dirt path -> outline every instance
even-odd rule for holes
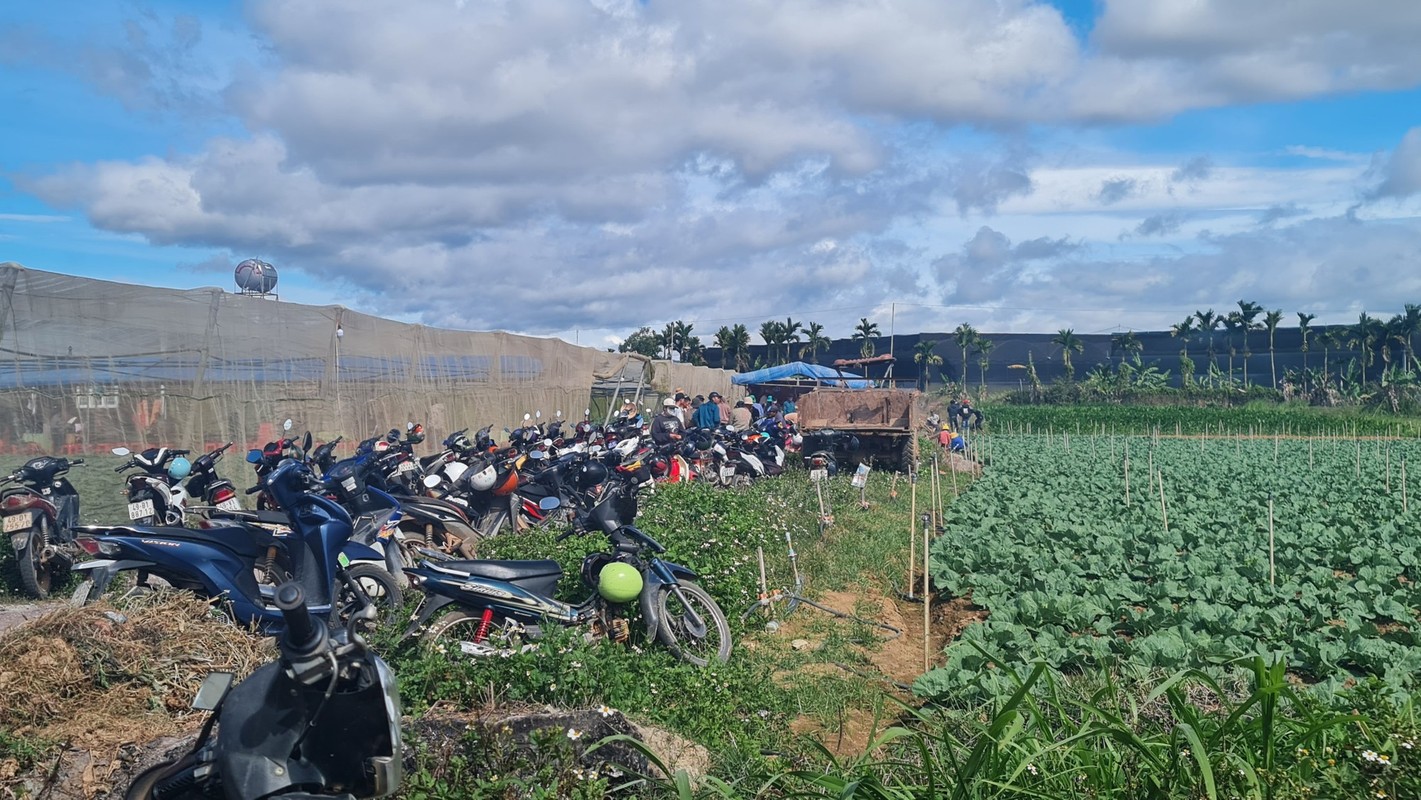
[[[0,602],[0,636],[6,631],[23,623],[43,615],[65,605],[67,601],[61,600],[49,600],[40,602],[27,602],[23,601],[9,602]]]

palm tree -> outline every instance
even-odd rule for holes
[[[802,359],[807,351],[809,354],[811,363],[817,363],[817,353],[821,350],[827,350],[832,343],[830,339],[824,335],[824,329],[822,325],[816,322],[812,322],[805,328],[806,340],[799,352]]]
[[[705,347],[699,337],[687,334],[687,338],[682,342],[681,358],[682,362],[697,366],[705,366]]]
[[[1273,389],[1277,391],[1277,381],[1274,339],[1276,331],[1283,317],[1283,313],[1281,309],[1266,312],[1263,325],[1268,333],[1268,341],[1270,360],[1270,367]]]
[[[1365,385],[1366,381],[1366,368],[1371,364],[1374,357],[1373,348],[1381,333],[1382,324],[1379,319],[1369,316],[1365,311],[1359,315],[1358,323],[1348,330],[1349,344],[1360,349],[1359,358],[1361,383]]]
[[[1244,323],[1238,312],[1231,312],[1221,320],[1227,336],[1229,357],[1228,366],[1228,379],[1231,384],[1234,379],[1234,361],[1237,354],[1237,344],[1234,336],[1242,327]]]
[[[1239,307],[1236,318],[1239,329],[1242,333],[1243,347],[1243,376],[1244,388],[1248,387],[1248,361],[1251,356],[1251,352],[1248,342],[1248,334],[1250,330],[1257,330],[1261,328],[1255,321],[1258,315],[1263,312],[1262,306],[1254,302],[1241,300],[1236,303]]]
[[[798,322],[787,317],[785,322],[780,324],[781,343],[785,345],[784,354],[784,361],[789,361],[791,357],[791,345],[800,341],[799,331],[803,330],[803,326]]]
[[[1403,339],[1403,345],[1406,355],[1406,369],[1411,370],[1421,369],[1421,365],[1416,360],[1414,345],[1414,337],[1421,332],[1421,305],[1413,304],[1405,304],[1403,313],[1397,319],[1397,331]]]
[[[989,358],[990,354],[994,348],[993,342],[979,335],[976,340],[975,347],[978,357],[978,363],[981,377],[979,397],[986,398],[986,379],[988,368],[990,363]]]
[[[1188,345],[1191,334],[1195,332],[1193,324],[1195,318],[1191,315],[1186,317],[1181,323],[1177,323],[1171,326],[1171,336],[1181,340],[1180,362],[1181,368],[1181,382],[1184,387],[1188,388],[1193,379],[1193,362],[1188,356]]]
[[[777,321],[773,320],[762,323],[759,329],[759,333],[766,346],[766,354],[765,359],[767,364],[772,363],[775,357],[775,346],[781,343],[783,335],[783,324]]]
[[[732,349],[737,372],[745,372],[749,364],[750,333],[744,324],[736,324],[731,331]]]
[[[1207,355],[1212,365],[1217,369],[1214,333],[1223,323],[1223,317],[1218,315],[1211,309],[1202,312],[1197,310],[1194,315],[1198,323],[1197,330],[1205,334]]]
[[[980,334],[974,327],[966,323],[962,323],[954,330],[953,334],[956,345],[960,348],[962,354],[961,369],[961,381],[965,392],[967,386],[968,378],[967,374],[968,356],[967,350],[977,341]]]
[[[1317,315],[1301,312],[1296,312],[1299,320],[1299,329],[1301,340],[1301,351],[1303,355],[1304,362],[1303,367],[1305,373],[1308,368],[1307,355],[1309,351],[1309,340],[1311,331],[1310,324]]]
[[[855,327],[852,338],[856,340],[862,340],[860,351],[863,358],[871,357],[875,350],[875,344],[873,338],[880,335],[879,328],[876,323],[871,323],[865,318],[861,318],[860,323]]]
[[[922,365],[919,374],[919,388],[925,392],[930,381],[929,366],[942,365],[942,357],[933,352],[938,341],[919,340],[914,346],[914,361]]]
[[[1342,338],[1338,329],[1332,328],[1325,328],[1318,337],[1324,348],[1324,363],[1323,380],[1324,384],[1327,382],[1330,371],[1329,363],[1330,349],[1342,346]]]
[[[732,354],[734,346],[734,335],[729,327],[723,325],[716,333],[714,338],[715,346],[720,349],[721,361],[721,368],[724,369],[728,368],[729,359]]]
[[[1067,381],[1073,381],[1074,371],[1071,358],[1072,352],[1079,353],[1083,352],[1084,342],[1074,333],[1073,329],[1068,328],[1059,330],[1057,335],[1050,341],[1062,348],[1063,365],[1066,375]]]
[[[673,351],[678,350],[679,340],[678,336],[679,330],[675,322],[668,322],[658,337],[658,342],[661,352],[661,357],[667,360],[671,360]]]
[[[1125,333],[1112,337],[1112,348],[1120,354],[1122,367],[1127,357],[1137,365],[1140,361],[1140,355],[1143,349],[1143,345],[1138,336],[1131,329]]]

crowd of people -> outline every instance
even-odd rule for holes
[[[929,429],[935,433],[938,444],[944,449],[954,452],[965,451],[967,444],[964,432],[980,428],[985,420],[983,413],[972,406],[970,400],[965,394],[950,402],[947,410],[948,414],[946,421],[935,411],[929,414],[926,421]]]
[[[797,417],[794,400],[788,398],[779,403],[771,394],[760,398],[749,395],[732,403],[718,392],[712,392],[707,396],[690,396],[678,388],[674,395],[663,399],[661,412],[653,416],[649,424],[651,438],[659,445],[681,440],[689,431],[728,428],[737,431],[759,430],[766,432],[773,432],[795,424]],[[634,401],[627,399],[616,416],[626,419],[634,418],[640,414]]]

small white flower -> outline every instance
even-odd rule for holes
[[[1378,754],[1374,751],[1369,749],[1362,752],[1362,759],[1372,762],[1378,762]]]
[[[1029,774],[1035,776],[1039,774],[1038,768],[1033,764],[1029,763],[1026,768]]]
[[[602,704],[595,710],[604,718],[611,716],[615,712],[612,708],[604,704]]]
[[[573,741],[576,741],[583,737],[583,732],[575,728],[569,728],[566,734],[567,738]]]

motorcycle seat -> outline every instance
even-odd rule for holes
[[[461,573],[468,575],[509,582],[552,576],[560,576],[561,568],[557,560],[545,559],[543,560],[455,560],[435,562],[427,562],[429,567],[442,572]]]
[[[189,541],[219,546],[232,551],[245,558],[255,558],[262,555],[264,547],[247,529],[236,526],[222,526],[212,531],[178,527],[118,526],[83,526],[76,532],[82,534],[108,536],[134,536],[144,539]]]

